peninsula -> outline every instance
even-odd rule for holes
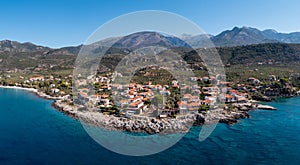
[[[84,46],[70,47],[55,49],[39,46],[29,43],[20,43],[6,40],[0,42],[0,87],[27,89],[41,97],[54,100],[53,106],[63,112],[88,124],[113,129],[135,132],[145,132],[151,134],[165,132],[185,132],[193,125],[199,125],[220,122],[232,125],[242,118],[249,118],[249,110],[262,109],[272,109],[276,108],[258,104],[257,100],[266,102],[281,97],[292,97],[298,95],[300,74],[297,67],[299,60],[297,62],[300,46],[296,44],[270,43],[253,45],[212,48],[217,50],[223,63],[226,74],[226,81],[219,81],[216,76],[208,75],[208,70],[201,59],[195,56],[195,51],[185,46],[177,46],[183,41],[168,38],[160,34],[152,32],[139,33],[138,40],[134,40],[136,33],[121,42],[129,48],[113,47],[108,50],[106,55],[97,69],[97,73],[85,79],[74,79],[73,71],[75,61],[80,50]],[[114,70],[115,66],[136,47],[148,46],[153,43],[168,46],[169,50],[161,51],[157,56],[169,55],[174,51],[186,61],[194,75],[193,77],[188,77],[190,83],[186,84],[179,81],[166,71],[168,67],[146,66],[137,70],[130,83],[124,84],[114,82],[114,78],[127,76]],[[137,63],[153,60],[141,55],[138,59]],[[181,68],[182,61],[165,61],[176,64]],[[94,52],[100,51],[97,46],[92,47]],[[206,52],[211,50],[204,48],[198,48]],[[286,56],[281,56],[282,51]],[[171,46],[176,43],[176,47]],[[89,62],[95,60],[91,58]],[[295,63],[294,67],[290,66]]]

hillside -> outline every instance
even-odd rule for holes
[[[273,43],[268,43],[264,44],[250,45],[245,46],[227,47],[221,47],[217,48],[224,64],[228,64],[235,65],[239,64],[244,65],[244,64],[249,65],[265,65],[263,64],[273,65],[277,64],[284,65],[288,65],[292,63],[299,63],[300,61],[300,44]]]
[[[0,41],[0,66],[1,70],[16,68],[23,69],[27,67],[35,67],[39,64],[50,64],[60,66],[72,67],[76,57],[82,46],[70,47],[66,47],[57,49],[53,49],[45,47],[37,46],[33,44],[26,43],[22,44],[15,41],[6,41]],[[236,65],[239,64],[255,65],[260,64],[278,64],[287,65],[291,63],[296,63],[300,62],[300,44],[272,43],[267,43],[263,44],[228,47],[216,47],[224,64]],[[172,47],[168,39],[160,41],[155,38],[156,42],[142,42],[139,40],[129,42],[128,36],[127,38],[121,40],[113,45],[116,47],[125,47],[135,49],[140,47],[161,44],[161,46]],[[189,60],[189,56],[193,55],[189,52],[190,48],[180,47],[175,47],[178,45],[174,45],[173,51],[177,51],[184,56],[184,59]],[[127,55],[129,52],[124,53],[121,48],[112,48],[107,51],[111,55],[120,54]],[[97,50],[97,47],[93,49]],[[153,35],[158,35],[154,33]]]
[[[65,68],[72,68],[76,57],[79,51],[81,46],[71,47],[67,47],[56,49],[35,45],[31,43],[21,43],[14,41],[5,40],[0,42],[0,70],[22,69],[26,69],[31,70],[39,68],[41,69],[43,68],[47,69],[48,68],[54,68],[58,69]]]
[[[15,68],[24,69],[28,67],[36,67],[40,64],[50,64],[56,66],[60,66],[71,67],[73,64],[81,46],[71,47],[67,47],[56,49],[38,46],[32,44],[28,45],[27,43],[23,44],[13,41],[0,41],[0,68],[3,70]],[[291,63],[295,63],[300,62],[300,44],[272,43],[261,44],[229,47],[216,47],[224,64],[236,65],[239,64],[255,65],[260,64],[278,64],[287,65]],[[157,43],[134,41],[140,45],[136,45],[133,41],[129,42],[128,37],[115,44],[115,45],[124,47],[133,48],[143,47],[145,43],[147,46],[151,45],[156,45]],[[178,51],[183,55],[185,59],[189,60],[188,56],[192,56],[189,52],[190,48],[178,47],[173,51]],[[120,48],[108,49],[109,54],[123,54]],[[168,40],[163,40],[166,42],[157,41],[164,46],[171,47]],[[9,45],[6,43],[13,43],[13,45]]]
[[[216,47],[219,53],[225,67],[227,76],[230,80],[244,80],[251,76],[261,78],[266,78],[271,74],[288,77],[289,78],[292,74],[295,78],[299,77],[300,49],[300,44],[274,43],[259,44],[228,47]],[[67,47],[56,49],[35,45],[31,43],[21,43],[14,41],[5,40],[0,42],[0,67],[1,75],[16,73],[21,76],[23,73],[36,75],[41,74],[63,74],[67,75],[72,73],[77,55],[80,50],[83,46]],[[197,73],[202,74],[206,72],[201,62],[202,62],[191,48],[188,48],[182,40],[152,32],[146,32],[141,35],[134,34],[127,36],[116,42],[111,49],[104,48],[106,42],[99,42],[86,46],[95,56],[104,50],[108,50],[105,56],[100,63],[107,68],[103,70],[103,72],[111,70],[119,63],[124,56],[137,49],[147,46],[158,46],[169,48],[163,51],[156,49],[157,55],[162,56],[169,54],[176,53],[180,55]],[[132,62],[141,63],[151,60],[147,57],[141,56]],[[96,58],[92,58],[86,65],[89,66]],[[165,61],[169,61],[166,57]],[[204,51],[210,51],[208,49]]]

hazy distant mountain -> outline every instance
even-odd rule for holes
[[[284,43],[300,43],[300,32],[286,33],[279,33],[276,31],[272,29],[268,29],[263,31],[261,31],[255,28],[247,27],[235,27],[231,30],[226,30],[215,36],[209,35],[198,35],[194,36],[188,35],[186,34],[181,36],[181,38],[189,43],[194,46],[204,45],[203,43],[206,39],[207,37],[211,39],[215,46],[234,46],[249,45],[253,44],[270,43],[275,43],[279,42]]]
[[[180,36],[180,40],[181,39],[188,43],[190,46],[197,47],[211,47],[209,46],[213,43],[210,40],[211,36],[212,38],[213,36],[209,34],[205,34],[193,35],[184,34]]]
[[[243,27],[241,28],[235,27],[231,30],[227,30],[211,38],[215,45],[218,46],[228,46],[247,45],[253,44],[268,43],[279,42],[278,40],[271,38],[267,37],[263,32],[257,29],[249,27]]]
[[[288,43],[300,43],[300,32],[284,33],[279,33],[276,31],[272,29],[269,29],[262,31],[264,35],[268,38],[271,38],[277,40],[281,42]]]

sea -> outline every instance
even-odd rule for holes
[[[218,124],[210,136],[205,140],[201,142],[197,138],[202,127],[192,127],[188,133],[179,141],[175,145],[164,151],[148,156],[128,156],[119,154],[111,151],[101,146],[90,137],[83,127],[80,122],[58,111],[51,106],[52,101],[43,99],[27,91],[12,89],[0,89],[0,165],[23,164],[33,165],[54,164],[83,164],[90,165],[97,164],[101,165],[118,164],[170,164],[174,165],[193,164],[300,164],[300,97],[281,99],[275,101],[267,104],[275,107],[279,110],[274,111],[262,110],[257,110],[250,112],[251,117],[248,119],[243,119],[233,126],[222,124]]]

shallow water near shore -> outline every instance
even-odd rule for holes
[[[117,164],[189,164],[193,163],[202,164],[293,164],[299,164],[300,160],[300,97],[286,99],[282,99],[267,104],[279,109],[276,111],[266,111],[262,110],[250,112],[251,118],[242,120],[234,126],[230,126],[223,124],[218,124],[213,133],[203,142],[198,142],[198,135],[201,127],[192,127],[189,133],[184,136],[179,142],[172,147],[160,153],[148,156],[140,157],[125,156],[112,152],[97,144],[85,131],[80,122],[67,116],[51,107],[52,101],[39,98],[33,94],[26,91],[11,89],[0,89],[0,164]]]

